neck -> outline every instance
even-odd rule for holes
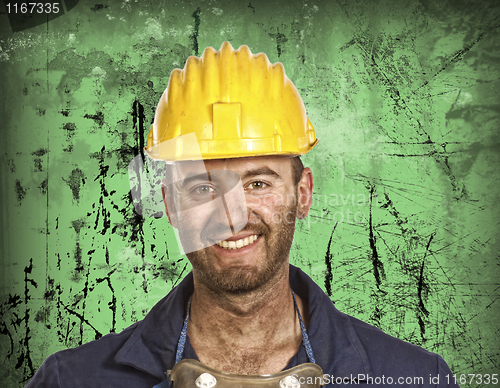
[[[274,373],[283,369],[300,345],[302,338],[296,311],[289,283],[289,266],[285,263],[270,281],[258,289],[245,293],[214,293],[195,278],[194,289],[188,328],[190,341],[200,361],[216,369],[231,373],[254,374]],[[302,300],[296,299],[303,316]]]

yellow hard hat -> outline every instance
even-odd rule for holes
[[[149,133],[145,150],[152,159],[174,161],[200,159],[200,151],[202,159],[214,159],[269,155],[304,155],[317,144],[314,128],[307,117],[304,105],[296,88],[286,75],[282,63],[271,64],[264,53],[253,55],[247,45],[242,45],[236,52],[228,42],[224,42],[218,52],[209,47],[204,50],[202,57],[189,56],[183,70],[175,69],[171,73],[168,86],[161,98],[156,111],[154,123]],[[195,133],[199,149],[182,143],[183,136],[191,133]]]

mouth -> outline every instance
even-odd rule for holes
[[[255,234],[238,240],[234,240],[228,241],[229,240],[221,241],[220,241],[215,244],[224,249],[232,250],[240,249],[252,244],[259,238],[259,235]]]

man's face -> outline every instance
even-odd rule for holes
[[[171,222],[179,231],[179,236],[184,247],[198,244],[204,248],[186,254],[192,264],[195,278],[214,291],[243,292],[255,289],[269,281],[283,264],[287,263],[294,233],[297,210],[297,187],[293,181],[290,157],[280,156],[213,160],[202,162],[182,162],[175,167],[175,184],[169,187],[169,193],[164,193]],[[230,190],[235,187],[234,182],[240,180],[242,184],[225,197],[224,206],[220,200]],[[171,213],[175,207],[177,215]]]

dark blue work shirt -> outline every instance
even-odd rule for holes
[[[443,359],[438,355],[388,335],[374,327],[337,310],[327,295],[300,269],[290,265],[290,285],[294,292],[307,302],[309,314],[308,334],[317,364],[322,367],[327,385],[370,385],[377,387],[400,385],[426,387],[456,386],[451,371]],[[157,304],[143,320],[129,327],[118,334],[113,333],[73,349],[64,350],[49,356],[28,384],[26,388],[57,387],[80,388],[86,387],[107,388],[151,388],[165,379],[165,372],[174,366],[177,343],[183,326],[184,308],[193,291],[193,277],[190,273],[185,279]],[[309,361],[302,345],[298,352],[290,361],[286,369]],[[188,340],[184,352],[184,358],[198,359]]]

